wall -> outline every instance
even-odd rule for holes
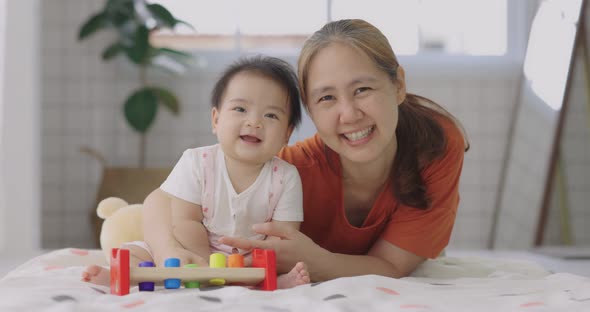
[[[44,247],[55,248],[67,246],[92,247],[92,233],[89,219],[95,208],[95,197],[100,179],[101,167],[96,160],[78,151],[81,146],[90,146],[104,154],[111,165],[136,166],[138,138],[125,124],[121,112],[123,99],[137,84],[137,72],[121,58],[110,63],[100,62],[100,53],[112,38],[107,34],[98,34],[82,44],[76,41],[78,28],[89,15],[102,6],[102,1],[54,0],[42,2],[41,70],[42,84],[42,241]],[[405,65],[409,92],[417,93],[439,102],[462,121],[469,135],[471,150],[466,154],[461,183],[461,202],[450,246],[461,248],[485,248],[490,227],[511,111],[515,100],[519,77],[519,64],[421,64],[402,57],[401,62]],[[217,74],[218,59],[204,56],[210,66],[194,70],[186,76],[179,78],[150,73],[151,80],[173,88],[182,100],[182,115],[177,119],[162,110],[148,139],[148,166],[172,166],[186,147],[209,144],[215,141],[210,132],[209,109],[209,94]],[[308,121],[295,138],[302,138],[314,131]]]
[[[40,135],[39,106],[39,24],[39,2],[35,0],[5,1],[5,4],[5,50],[4,77],[2,107],[1,153],[2,157],[2,186],[4,207],[0,207],[1,211],[0,228],[6,238],[2,249],[13,251],[28,251],[39,247],[40,233],[40,185],[39,180],[40,164],[39,139]]]

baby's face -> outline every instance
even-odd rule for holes
[[[244,163],[261,164],[273,158],[288,141],[292,128],[288,125],[290,113],[287,91],[279,84],[273,80],[255,72],[242,72],[235,75],[230,81],[224,93],[219,109],[213,107],[212,112],[213,129],[226,156]]]

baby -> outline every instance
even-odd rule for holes
[[[251,229],[253,224],[271,222],[298,229],[303,218],[301,179],[296,168],[275,156],[287,143],[292,132],[301,120],[301,109],[296,76],[289,64],[277,58],[258,56],[241,60],[231,65],[217,82],[212,93],[212,126],[218,140],[216,145],[186,150],[167,179],[156,192],[163,192],[169,200],[157,203],[157,211],[162,214],[161,222],[170,222],[170,227],[153,227],[144,223],[144,236],[147,242],[129,242],[120,247],[130,250],[131,265],[136,266],[143,261],[153,261],[160,266],[165,258],[180,258],[182,264],[193,263],[207,265],[206,260],[212,252],[230,253],[239,252],[246,255],[248,264],[249,252],[235,249],[218,243],[221,236],[236,236],[254,239],[279,239],[258,234]],[[289,272],[278,276],[277,288],[288,288],[311,282],[306,265],[299,261]],[[98,284],[109,285],[110,272],[101,266],[91,265],[82,272],[82,280]],[[153,204],[146,200],[146,205]]]

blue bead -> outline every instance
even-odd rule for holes
[[[179,279],[165,279],[164,281],[164,285],[166,289],[175,289],[180,288],[181,284],[181,280]],[[176,258],[167,258],[164,263],[165,268],[166,267],[180,267],[180,259]]]
[[[181,284],[181,280],[179,279],[165,279],[164,281],[164,285],[166,289],[176,289],[180,288]]]
[[[167,267],[180,267],[180,259],[176,258],[167,258],[164,263],[164,266]]]

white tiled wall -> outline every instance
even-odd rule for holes
[[[102,64],[99,55],[111,38],[108,34],[98,34],[82,44],[76,41],[77,29],[89,15],[102,6],[102,1],[53,0],[42,2],[43,21],[41,61],[42,65],[42,170],[43,174],[42,243],[44,248],[55,248],[68,246],[93,247],[92,231],[89,218],[94,209],[101,168],[96,160],[79,152],[80,146],[90,146],[103,154],[111,165],[136,166],[138,138],[123,121],[122,104],[125,97],[137,84],[137,71],[122,59]],[[413,75],[412,68],[406,68],[409,91],[431,98],[446,107],[462,121],[469,135],[472,149],[466,154],[461,184],[461,203],[451,243],[455,247],[485,248],[487,242],[511,112],[516,96],[518,76],[518,68],[508,68],[502,73],[494,75],[472,73],[466,77],[453,78]],[[150,80],[172,88],[182,101],[182,115],[177,119],[162,109],[148,139],[147,166],[172,166],[185,148],[214,143],[214,138],[210,133],[209,110],[209,94],[218,72],[208,68],[199,68],[182,77],[172,77],[151,73]],[[308,122],[300,137],[312,132]]]

